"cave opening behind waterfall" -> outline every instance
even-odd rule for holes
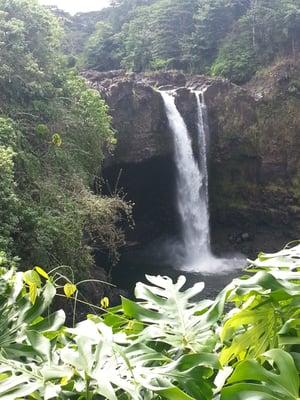
[[[105,194],[110,194],[117,191],[123,196],[134,204],[133,210],[134,228],[126,230],[127,243],[123,250],[125,252],[133,248],[137,249],[143,247],[156,240],[161,241],[174,236],[178,236],[180,232],[179,222],[176,208],[175,165],[172,155],[166,156],[154,157],[148,160],[136,163],[127,163],[115,165],[104,168],[103,175],[103,189]]]

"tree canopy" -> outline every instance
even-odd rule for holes
[[[247,81],[260,68],[282,56],[295,56],[299,47],[300,35],[299,21],[300,9],[300,0],[172,0],[137,1],[128,0],[111,10],[96,27],[86,45],[84,56],[84,66],[102,71],[113,68],[123,68],[133,71],[142,71],[164,69],[177,69],[189,72],[219,74],[239,83]]]

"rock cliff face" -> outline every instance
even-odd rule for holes
[[[150,240],[160,235],[178,232],[177,215],[175,204],[175,166],[173,160],[173,138],[169,129],[161,97],[156,89],[163,87],[177,90],[177,105],[187,124],[193,140],[196,140],[196,106],[195,95],[189,90],[207,87],[205,95],[208,112],[210,131],[209,162],[209,177],[210,207],[213,242],[222,243],[228,248],[228,239],[234,247],[237,243],[241,249],[251,253],[265,246],[261,241],[261,236],[271,231],[274,246],[282,245],[284,240],[300,237],[300,116],[298,111],[300,104],[300,70],[294,63],[284,63],[255,79],[244,89],[225,80],[167,72],[154,74],[127,74],[121,71],[102,73],[87,71],[85,76],[93,87],[99,90],[109,105],[114,128],[116,129],[118,142],[114,155],[107,157],[104,166],[104,174],[111,187],[118,184],[136,204],[135,218],[137,227],[132,237],[133,241]],[[246,232],[245,239],[253,238],[252,242],[243,243],[241,234]],[[267,249],[272,249],[272,243],[268,243]]]
[[[286,61],[275,66],[254,79],[243,89],[233,87],[229,90],[211,97],[212,101],[209,106],[210,111],[211,145],[211,175],[210,184],[212,222],[218,225],[228,226],[232,224],[239,230],[249,231],[259,238],[261,233],[270,231],[269,239],[280,246],[285,241],[300,238],[300,193],[299,189],[300,155],[299,151],[300,137],[300,116],[299,112],[300,102],[300,68],[295,62]],[[254,245],[253,251],[263,247],[266,239],[259,240]]]

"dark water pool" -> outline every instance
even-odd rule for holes
[[[175,280],[181,275],[185,276],[187,281],[186,286],[188,287],[197,282],[205,282],[205,288],[200,297],[207,298],[213,298],[229,283],[236,277],[240,276],[242,271],[246,264],[245,258],[241,257],[226,257],[225,262],[227,265],[225,270],[221,272],[212,265],[212,273],[203,273],[200,271],[188,271],[180,270],[180,267],[175,267],[174,264],[166,262],[155,254],[153,247],[150,249],[135,250],[124,252],[118,265],[113,269],[113,282],[117,287],[126,291],[133,295],[135,286],[138,281],[147,282],[145,275],[159,275],[168,276]],[[220,259],[216,259],[216,263],[220,264]]]

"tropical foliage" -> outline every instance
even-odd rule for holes
[[[185,279],[182,275],[175,283],[169,277],[147,276],[149,284],[138,283],[135,292],[138,302],[124,298],[120,306],[105,310],[109,299],[102,299],[101,313],[88,315],[87,319],[70,328],[63,326],[65,317],[62,311],[46,312],[55,295],[64,295],[77,301],[79,285],[64,280],[58,269],[49,274],[39,267],[25,273],[17,272],[12,268],[1,270],[1,291],[0,298],[1,320],[0,347],[0,399],[26,398],[31,399],[121,399],[236,400],[262,399],[271,400],[297,400],[299,396],[300,355],[299,350],[300,333],[299,310],[300,288],[299,271],[300,245],[296,244],[274,254],[262,254],[254,261],[250,261],[243,277],[234,280],[213,300],[201,299],[204,283],[197,283],[189,289],[184,289]]]
[[[0,249],[10,256],[21,255],[20,264],[24,268],[35,262],[50,266],[62,264],[71,265],[79,273],[88,275],[88,270],[93,264],[93,247],[103,250],[116,260],[119,246],[124,243],[124,234],[121,228],[123,220],[130,216],[131,207],[120,196],[108,197],[101,196],[100,171],[104,151],[109,152],[114,148],[115,140],[107,107],[98,92],[89,88],[84,80],[67,67],[61,47],[63,33],[56,18],[35,0],[0,0],[0,172],[1,176],[0,189]]]
[[[87,42],[84,57],[85,66],[103,71],[109,69],[120,67],[135,71],[166,69],[180,69],[195,73],[207,73],[222,75],[238,83],[243,83],[251,78],[258,69],[269,64],[279,57],[295,56],[299,50],[300,32],[299,27],[300,5],[299,0],[153,0],[125,0],[117,7],[102,14],[98,24]]]
[[[298,51],[300,36],[299,24],[300,12],[300,2],[292,0],[261,0],[257,1],[253,1],[251,6],[247,12],[239,19],[223,42],[220,48],[218,56],[212,67],[213,74],[221,74],[239,83],[247,81],[260,67],[265,66],[273,62],[275,58],[288,56],[295,57]]]

